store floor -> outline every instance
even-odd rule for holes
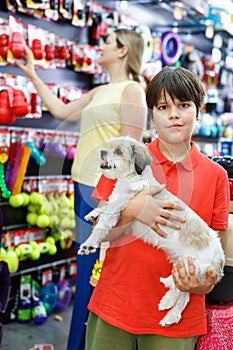
[[[66,309],[61,312],[57,313],[52,313],[43,325],[35,325],[32,320],[30,323],[24,324],[17,322],[8,323],[3,326],[3,336],[1,350],[28,350],[33,348],[35,344],[52,344],[55,350],[66,350],[67,343],[72,311],[73,304],[70,304]],[[63,319],[59,321],[54,318],[55,314],[59,316]]]

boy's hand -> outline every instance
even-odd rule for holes
[[[206,279],[202,282],[199,281],[195,273],[195,266],[191,257],[189,257],[188,262],[188,271],[186,270],[185,265],[182,259],[178,260],[177,264],[173,264],[173,268],[172,273],[175,284],[178,289],[183,292],[189,292],[199,294],[206,294],[210,292],[213,288],[215,284],[216,280],[216,274],[210,269],[208,269],[206,275]]]
[[[152,188],[148,190],[143,191],[133,198],[127,208],[127,216],[132,217],[132,220],[137,220],[150,227],[158,234],[163,237],[167,237],[166,233],[157,225],[163,225],[178,230],[180,229],[180,223],[184,223],[184,218],[172,212],[173,209],[179,210],[183,210],[182,206],[175,202],[158,200],[153,198],[153,195],[162,191],[165,187],[165,185],[161,185]]]

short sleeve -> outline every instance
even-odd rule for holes
[[[97,201],[103,200],[107,201],[109,197],[111,194],[116,182],[116,180],[110,179],[102,175],[94,190],[91,197]]]

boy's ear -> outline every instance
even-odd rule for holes
[[[125,57],[128,53],[128,47],[126,46],[124,46],[120,48],[119,58],[120,57],[121,58]]]

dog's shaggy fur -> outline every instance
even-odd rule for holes
[[[143,144],[129,137],[121,137],[112,139],[107,142],[108,149],[101,151],[101,157],[103,161],[101,168],[106,177],[117,179],[115,187],[106,206],[94,209],[84,219],[92,221],[99,216],[99,221],[94,227],[92,233],[89,237],[80,247],[78,253],[80,255],[93,253],[110,231],[117,223],[120,217],[120,213],[127,205],[130,199],[141,191],[152,186],[159,185],[153,176],[150,166],[152,159],[146,146]],[[166,226],[160,226],[167,234],[166,238],[159,236],[151,229],[145,225],[137,221],[132,224],[130,231],[137,237],[154,246],[162,249],[167,252],[169,259],[173,264],[179,258],[183,259],[187,269],[187,263],[188,257],[192,256],[196,270],[196,274],[200,281],[205,279],[207,269],[211,268],[217,276],[217,281],[219,281],[223,275],[223,269],[225,260],[223,250],[217,233],[213,230],[192,210],[184,203],[165,189],[154,195],[154,198],[178,202],[184,207],[184,212],[182,212],[186,220],[181,226],[181,230],[170,229]],[[174,323],[178,323],[181,317],[181,314],[189,301],[190,296],[188,292],[182,292],[176,288],[172,275],[160,279],[168,290],[159,303],[159,310],[170,309],[165,316],[160,322],[160,326],[169,326]]]

